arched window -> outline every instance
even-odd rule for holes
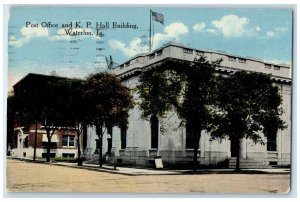
[[[150,118],[151,132],[151,148],[158,148],[158,140],[159,126],[159,122],[158,118],[154,115]]]
[[[192,133],[190,132],[192,132],[191,129],[191,125],[189,121],[187,121],[186,124],[186,148],[194,148],[193,141]]]
[[[275,132],[271,135],[267,136],[267,151],[277,151],[277,133]]]
[[[112,127],[108,127],[107,130],[108,136],[107,141],[108,145],[107,152],[109,154],[111,154],[112,146],[113,131],[113,128]]]
[[[126,126],[122,126],[120,129],[121,133],[121,149],[125,149],[126,147],[126,141],[127,131],[127,127]]]

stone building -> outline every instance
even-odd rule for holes
[[[184,61],[192,61],[197,57],[204,55],[209,61],[213,61],[222,58],[220,66],[215,69],[216,74],[231,74],[237,71],[242,70],[266,73],[271,74],[274,84],[278,86],[282,99],[282,106],[284,110],[282,117],[288,127],[282,131],[278,131],[276,138],[272,139],[265,139],[266,145],[256,144],[251,140],[247,139],[243,139],[241,145],[241,167],[249,167],[286,166],[290,165],[291,143],[291,66],[283,64],[274,64],[257,59],[248,57],[242,57],[212,50],[202,50],[189,48],[176,43],[169,43],[147,54],[138,55],[119,65],[112,72],[118,75],[124,84],[131,89],[135,88],[139,81],[139,76],[143,70],[153,67],[159,67],[162,62],[167,60]],[[167,118],[153,117],[149,120],[143,120],[138,105],[130,113],[128,129],[113,128],[109,135],[105,135],[103,143],[103,153],[111,150],[117,161],[126,164],[148,165],[153,163],[154,157],[161,156],[164,165],[175,166],[187,164],[192,161],[193,153],[192,145],[186,133],[186,128],[180,125],[180,120],[175,112],[168,113]],[[203,132],[199,143],[198,156],[201,165],[211,165],[213,166],[226,164],[230,166],[234,165],[236,145],[231,143],[229,139],[222,139],[210,141],[210,134]],[[92,128],[88,128],[87,133],[87,146],[85,152],[87,156],[91,157],[96,147],[97,136]],[[135,100],[139,100],[138,94],[133,93]]]

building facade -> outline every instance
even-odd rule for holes
[[[272,75],[272,79],[279,88],[280,95],[282,96],[282,106],[284,110],[282,118],[287,126],[285,130],[278,131],[276,138],[270,139],[264,139],[265,144],[255,143],[251,140],[247,139],[243,139],[241,145],[241,167],[290,166],[291,142],[291,67],[283,64],[275,64],[266,62],[253,58],[246,58],[221,52],[209,50],[202,50],[185,47],[180,44],[170,43],[148,54],[139,55],[116,67],[112,72],[117,75],[128,88],[134,89],[139,81],[139,76],[146,68],[159,67],[165,60],[188,61],[192,62],[196,58],[202,56],[206,57],[208,61],[213,61],[223,58],[220,66],[215,69],[215,74],[231,74],[240,70],[260,72]],[[130,112],[129,123],[127,129],[113,128],[111,134],[105,135],[103,143],[103,154],[110,151],[110,146],[112,149],[112,154],[118,162],[125,164],[148,165],[153,164],[154,158],[160,156],[165,166],[175,167],[182,165],[186,165],[192,162],[193,156],[192,144],[187,135],[185,127],[180,125],[180,120],[175,112],[169,112],[166,118],[156,117],[152,117],[148,120],[141,119],[140,107],[136,106]],[[210,141],[210,133],[202,132],[199,144],[198,155],[198,160],[202,166],[234,165],[233,161],[236,156],[236,145],[231,143],[229,139],[221,139]],[[85,153],[89,156],[95,150],[97,138],[94,131],[90,128],[87,132],[88,141]],[[139,102],[139,96],[132,90],[135,101]]]
[[[65,128],[60,128],[54,132],[51,138],[50,154],[51,158],[59,157],[64,158],[77,158],[78,151],[77,150],[77,138],[75,129]],[[14,130],[15,131],[14,136],[14,143],[15,147],[11,151],[11,157],[28,158],[33,158],[34,154],[35,136],[35,125],[32,125],[28,130],[24,130],[24,127],[15,127]],[[46,130],[44,130],[42,125],[38,124],[37,134],[36,155],[37,158],[46,158],[48,141],[47,137]]]
[[[277,136],[271,139],[264,139],[265,144],[255,143],[248,139],[243,139],[241,145],[241,168],[275,166],[290,166],[291,143],[291,67],[283,64],[275,64],[252,58],[246,58],[217,51],[193,49],[172,42],[148,54],[139,55],[116,67],[112,72],[118,76],[124,85],[131,89],[135,102],[140,102],[139,95],[133,90],[139,82],[139,75],[147,68],[160,67],[166,60],[192,62],[196,57],[205,56],[208,61],[214,61],[222,58],[223,60],[219,66],[215,68],[215,73],[221,75],[228,75],[240,70],[260,72],[272,75],[272,79],[277,86],[282,97],[282,107],[284,111],[282,118],[288,128],[277,132]],[[165,167],[177,167],[189,165],[193,160],[192,142],[189,137],[185,126],[181,125],[181,121],[175,112],[168,112],[165,118],[153,116],[146,120],[141,118],[141,112],[137,104],[129,113],[129,123],[127,128],[111,128],[104,134],[102,152],[107,160],[124,164],[148,166],[152,166],[156,157],[161,157]],[[199,143],[198,160],[202,166],[233,166],[236,155],[236,145],[227,139],[211,140],[209,133],[203,131]],[[51,153],[52,157],[77,158],[77,139],[75,129],[60,127],[54,134],[52,138]],[[30,126],[27,130],[20,124],[16,124],[14,128],[14,143],[10,154],[15,157],[33,157],[35,126]],[[85,158],[98,164],[99,140],[95,132],[96,128],[91,126],[84,129],[80,140],[82,152]],[[34,86],[38,86],[33,81],[39,82],[49,79],[58,79],[51,76],[29,74],[14,86],[15,90],[21,89],[28,82]],[[44,157],[46,152],[46,133],[42,125],[39,125],[37,140],[37,157]]]
[[[14,128],[10,135],[14,137],[9,152],[12,157],[29,158],[33,158],[34,154],[35,137],[36,139],[36,158],[44,158],[46,157],[48,141],[46,131],[42,123],[37,123],[37,136],[35,130],[36,128],[33,119],[30,124],[26,116],[16,113],[13,116],[14,121],[12,126],[8,126]],[[32,117],[38,113],[42,113],[41,108],[37,109],[36,103],[41,103],[47,100],[55,100],[55,102],[61,102],[59,97],[63,97],[64,91],[58,92],[61,86],[57,85],[53,85],[51,88],[46,86],[50,83],[56,84],[59,82],[70,80],[70,79],[55,76],[51,76],[36,74],[28,74],[26,76],[13,86],[15,95],[23,98],[28,101],[31,100],[31,104],[27,103],[31,112],[29,116]],[[77,137],[75,128],[60,126],[53,133],[51,138],[50,153],[51,158],[57,157],[68,158],[77,158],[78,154],[77,149]],[[43,92],[44,98],[39,92]],[[18,101],[15,105],[19,104]]]

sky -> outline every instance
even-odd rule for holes
[[[138,54],[149,52],[148,42],[149,34],[150,9],[164,15],[164,24],[154,21],[153,49],[158,48],[169,42],[177,42],[190,47],[200,49],[213,49],[244,57],[249,56],[266,61],[291,65],[292,59],[292,9],[266,8],[204,8],[198,7],[194,8],[156,7],[129,7],[125,8],[111,7],[93,7],[83,6],[79,7],[45,6],[28,7],[20,6],[14,6],[9,9],[7,34],[8,38],[8,90],[11,91],[14,84],[29,73],[50,74],[55,74],[59,76],[84,78],[93,73],[104,71],[107,67],[105,58],[111,55],[115,64],[119,64]],[[109,28],[97,30],[104,35],[97,35],[96,25],[109,23]],[[129,28],[112,27],[114,23],[118,25],[126,24],[133,25]],[[76,34],[70,36],[67,32]],[[84,35],[77,34],[85,31]],[[67,27],[72,23],[72,28]]]

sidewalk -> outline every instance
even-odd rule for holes
[[[57,162],[51,162],[46,164],[69,167],[80,169],[93,170],[93,171],[104,172],[133,176],[148,175],[190,175],[195,174],[190,170],[176,170],[156,169],[152,169],[148,168],[146,169],[127,167],[117,167],[115,170],[113,166],[103,165],[101,169],[99,166],[100,165],[82,163],[84,164],[81,166],[77,166],[77,163]],[[289,174],[291,169],[285,168],[275,168],[273,169],[241,169],[240,174],[254,174],[252,173],[259,174]],[[234,169],[199,169],[196,174],[239,174],[239,173],[234,172]],[[15,159],[33,162],[32,159],[26,158],[10,158]],[[47,163],[43,160],[37,160],[36,163]]]
[[[73,167],[75,168],[92,170],[96,171],[113,173],[116,174],[120,174],[133,176],[142,175],[182,175],[186,174],[188,175],[195,174],[190,170],[176,170],[156,169],[146,169],[127,167],[117,167],[115,170],[113,166],[104,165],[100,169],[99,165],[91,164],[85,164],[84,162],[82,166],[77,166],[77,163],[71,163],[57,162],[51,164],[55,165]],[[245,173],[266,174],[288,174],[290,173],[290,169],[281,169],[275,168],[273,169],[241,169],[241,174]],[[196,174],[238,174],[233,170],[235,169],[199,169]]]

